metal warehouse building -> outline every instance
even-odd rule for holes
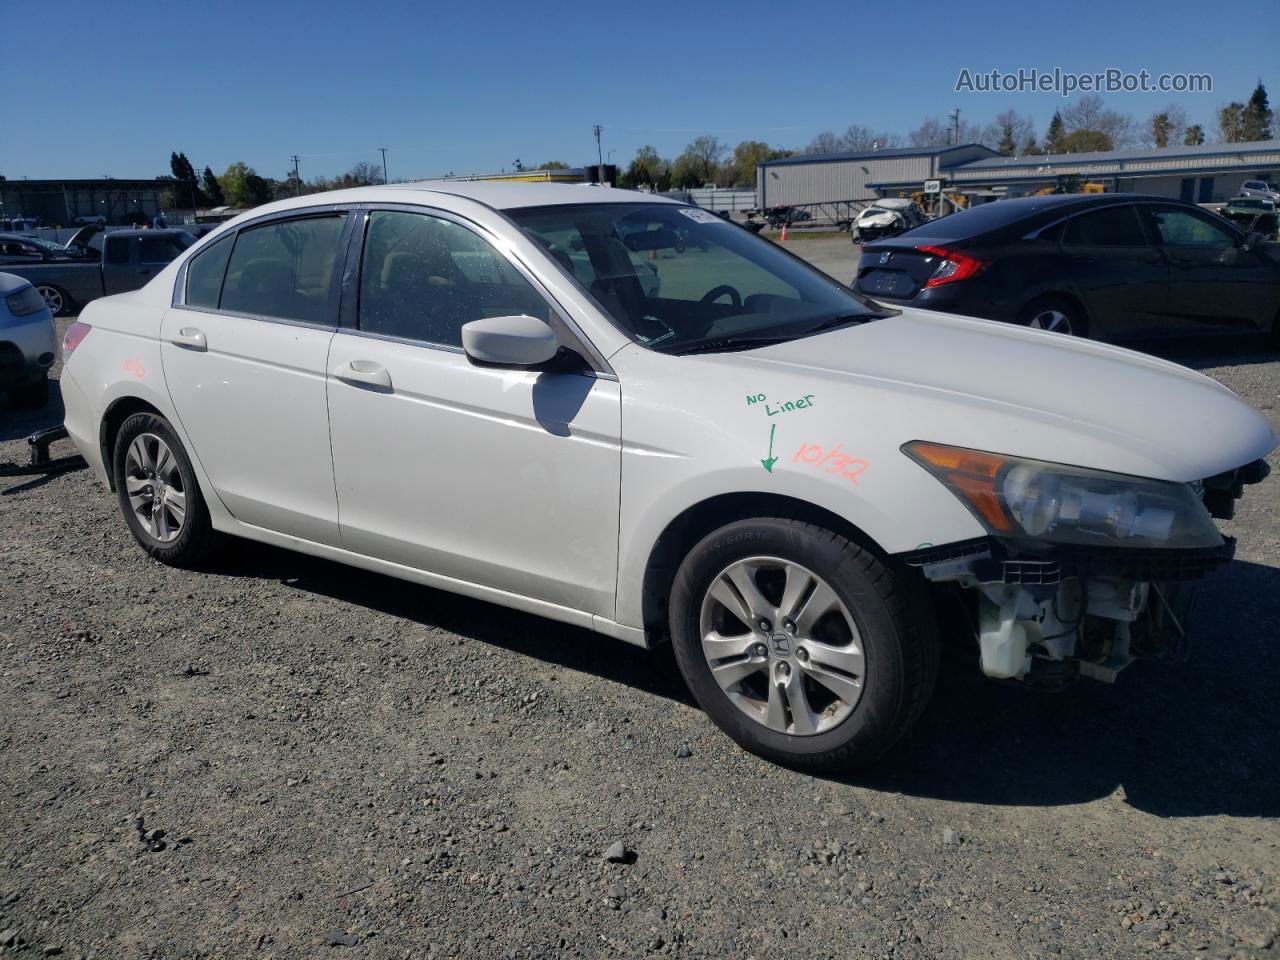
[[[761,208],[825,204],[864,203],[885,195],[874,187],[878,183],[912,183],[912,190],[919,190],[926,179],[945,178],[951,170],[963,164],[998,156],[994,150],[973,143],[955,146],[919,147],[824,155],[808,155],[789,157],[760,164],[757,170],[757,192]]]
[[[1280,170],[1280,140],[1073,154],[1017,157],[988,156],[950,167],[941,175],[948,190],[1020,196],[1071,182],[1070,190],[1086,182],[1100,183],[1107,192],[1133,192],[1171,197],[1199,203],[1221,202],[1237,194],[1244,180],[1275,181]],[[868,185],[884,196],[920,189],[921,178],[914,175],[877,178]]]
[[[0,215],[7,219],[32,218],[48,225],[71,225],[78,217],[104,217],[107,223],[117,223],[131,213],[149,219],[160,213],[163,204],[172,192],[173,181],[157,179],[145,180],[108,179],[74,180],[0,180]]]

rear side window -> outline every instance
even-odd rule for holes
[[[128,264],[130,260],[129,246],[130,238],[114,238],[108,237],[105,243],[105,264]]]
[[[476,233],[454,222],[423,214],[392,211],[374,211],[369,217],[361,270],[359,313],[360,330],[449,346],[462,346],[461,326],[483,317],[527,314],[549,322],[549,306],[529,282],[500,254]]]
[[[217,310],[223,280],[232,246],[232,237],[227,237],[216,242],[193,258],[187,270],[187,286],[185,302],[190,306]]]
[[[229,259],[219,309],[251,315],[316,323],[327,323],[327,306],[338,246],[345,220],[345,214],[271,223],[240,231]]]
[[[1126,205],[1106,208],[1077,216],[1067,222],[1062,243],[1071,246],[1078,245],[1101,246],[1143,246],[1147,243],[1135,207]]]

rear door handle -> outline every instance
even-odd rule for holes
[[[207,351],[207,341],[204,332],[195,327],[183,327],[170,337],[171,343],[199,351]]]
[[[341,364],[333,370],[333,376],[345,382],[380,387],[389,390],[392,386],[392,382],[389,372],[381,365],[373,361],[365,360],[353,360]]]

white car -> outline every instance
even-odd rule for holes
[[[851,227],[851,236],[854,243],[858,244],[896,235],[926,222],[926,216],[919,206],[912,200],[900,198],[884,198],[876,201],[859,212]]]
[[[1092,342],[972,318],[879,308],[763,239],[696,207],[619,189],[461,182],[374,187],[287,200],[250,211],[202,240],[139,291],[95,300],[67,333],[62,384],[67,428],[97,476],[116,492],[125,522],[144,550],[163,563],[191,564],[220,532],[280,546],[531,612],[644,646],[671,638],[686,681],[710,717],[743,746],[773,760],[813,768],[842,768],[877,757],[911,726],[934,687],[940,631],[968,633],[987,675],[1055,685],[1082,674],[1108,680],[1134,657],[1174,657],[1184,649],[1176,614],[1186,585],[1233,554],[1210,517],[1228,512],[1243,483],[1260,480],[1277,438],[1262,417],[1216,381],[1168,362]],[[632,255],[656,266],[661,287],[648,294]]]
[[[1273,182],[1257,180],[1248,180],[1243,182],[1238,192],[1238,196],[1254,197],[1280,203],[1280,186]]]

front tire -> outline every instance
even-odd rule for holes
[[[116,436],[112,461],[118,499],[127,525],[140,546],[155,559],[170,566],[187,567],[194,566],[214,543],[214,531],[189,458],[168,421],[157,415],[139,412],[125,420]]]
[[[732,523],[705,537],[686,557],[677,574],[671,595],[670,624],[677,664],[696,699],[712,720],[744,749],[780,764],[815,771],[847,770],[874,761],[903,736],[922,712],[935,684],[939,650],[926,603],[909,604],[907,585],[874,555],[841,536],[814,525],[781,518],[763,518]]]

